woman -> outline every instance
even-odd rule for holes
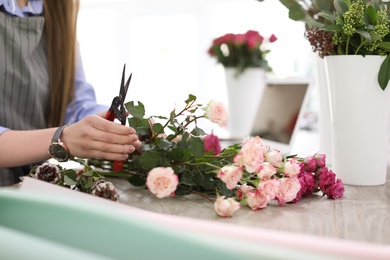
[[[19,181],[19,177],[28,173],[31,164],[42,162],[52,157],[48,152],[51,141],[60,141],[66,152],[74,156],[82,158],[101,158],[109,160],[125,160],[135,149],[139,142],[133,128],[122,125],[103,119],[108,107],[96,104],[93,87],[86,82],[78,49],[76,35],[76,26],[79,0],[0,0],[0,58],[0,117],[0,186],[5,186],[13,184]],[[53,156],[57,156],[56,149],[50,149]],[[58,127],[69,123],[69,127]]]

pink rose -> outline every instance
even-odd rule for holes
[[[269,200],[267,196],[262,192],[260,190],[256,189],[256,190],[248,192],[247,195],[247,202],[249,207],[253,210],[257,210],[265,208],[269,202]]]
[[[304,159],[304,167],[305,171],[310,172],[315,172],[317,165],[316,158],[313,156],[309,156]]]
[[[259,45],[264,41],[264,37],[262,37],[259,33],[259,32],[251,30],[248,30],[245,35],[246,35],[248,48],[258,48]]]
[[[326,155],[324,154],[316,154],[315,157],[317,165],[317,166],[321,168],[326,166]]]
[[[277,39],[277,38],[273,33],[269,39],[270,44],[271,43],[276,41]]]
[[[298,177],[301,187],[296,197],[292,202],[297,202],[304,196],[309,196],[313,193],[316,188],[316,185],[314,175],[311,173],[304,173]]]
[[[221,127],[225,127],[227,126],[228,112],[225,105],[223,103],[214,101],[211,101],[208,105],[205,115],[205,117],[209,119],[212,122],[217,124]]]
[[[276,195],[279,190],[280,182],[276,179],[270,179],[272,180],[268,180],[260,182],[257,188],[259,190],[266,196],[269,201],[275,199]]]
[[[337,181],[330,186],[327,190],[326,194],[329,200],[330,199],[336,199],[342,197],[344,194],[344,187],[343,183],[341,179],[337,179]]]
[[[273,165],[267,162],[263,162],[259,167],[257,174],[260,180],[266,179],[270,179],[277,171]]]
[[[326,168],[321,168],[321,171],[319,171],[318,180],[318,184],[321,190],[325,193],[327,193],[327,189],[334,183],[335,183],[336,177],[335,173],[332,172],[334,171],[329,170]]]
[[[232,190],[233,189],[235,188],[237,184],[241,179],[243,174],[242,167],[234,166],[235,165],[231,165],[229,166],[224,166],[218,174],[217,177],[221,179],[224,183],[226,183],[227,188]]]
[[[290,177],[290,178],[293,177],[297,176],[300,172],[301,171],[301,167],[299,161],[295,158],[293,158],[286,161],[284,168],[284,172],[285,176]]]
[[[277,167],[281,167],[283,162],[283,159],[282,154],[279,150],[275,149],[274,149],[270,151],[266,154],[266,160],[274,166]]]
[[[297,177],[293,177],[295,178],[282,178],[278,181],[280,181],[280,185],[279,190],[276,196],[276,198],[278,201],[278,205],[282,205],[288,202],[289,202],[293,201],[296,197],[301,187],[300,183]]]
[[[230,42],[233,39],[234,35],[235,34],[228,33],[230,34],[226,34],[213,40],[213,45],[221,45],[221,44]]]
[[[250,191],[254,190],[255,188],[246,184],[244,184],[240,186],[237,190],[237,198],[240,199],[244,199],[247,193]]]
[[[214,155],[218,155],[221,151],[220,141],[218,137],[212,133],[208,135],[204,138],[204,142],[205,148],[203,149],[207,152],[208,151],[214,151],[213,153]]]
[[[174,172],[172,168],[168,167],[157,167],[149,171],[146,182],[146,184],[151,193],[155,194],[158,198],[162,198],[168,196],[173,196],[178,184],[178,177]]]
[[[240,207],[240,203],[236,201],[232,198],[225,199],[225,197],[223,196],[218,196],[214,204],[214,209],[217,214],[222,217],[231,217],[233,213],[239,209]]]
[[[233,41],[236,44],[243,44],[245,42],[246,38],[244,34],[236,34],[235,36],[234,34]]]
[[[242,148],[239,155],[235,158],[235,160],[239,165],[243,165],[248,173],[253,173],[257,171],[262,163],[264,162],[264,145],[262,139],[258,136],[257,136],[248,140],[243,143]]]

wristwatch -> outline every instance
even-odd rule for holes
[[[64,162],[68,160],[70,158],[70,154],[69,150],[64,143],[61,142],[60,137],[65,127],[70,126],[68,125],[63,125],[57,129],[50,142],[49,148],[48,151],[52,158],[60,162]]]

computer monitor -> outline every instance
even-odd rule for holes
[[[303,115],[305,106],[309,97],[309,91],[310,83],[308,79],[297,79],[269,79],[268,80],[259,105],[257,114],[252,129],[251,136],[259,135],[264,141],[268,145],[273,149],[277,149],[286,154],[290,153],[294,139],[300,127],[300,123]]]

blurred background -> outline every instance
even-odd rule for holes
[[[145,105],[148,115],[167,115],[175,105],[181,106],[190,93],[198,97],[199,102],[206,104],[211,100],[226,102],[227,98],[223,66],[208,55],[207,51],[215,38],[227,33],[244,33],[248,30],[258,30],[265,38],[273,34],[279,39],[267,47],[272,51],[266,56],[274,72],[267,77],[279,79],[300,78],[311,80],[313,76],[314,55],[304,35],[304,23],[292,21],[288,17],[288,11],[279,1],[271,0],[260,2],[253,0],[92,0],[81,0],[78,24],[78,37],[87,80],[95,87],[98,101],[109,105],[119,89],[123,64],[127,64],[127,75],[133,72],[133,77],[127,97],[127,101],[134,100],[142,101]],[[310,99],[305,106],[305,114],[301,123],[303,128],[316,129],[316,114],[318,110],[317,90],[311,87]],[[212,128],[207,124],[202,126],[206,131]]]

